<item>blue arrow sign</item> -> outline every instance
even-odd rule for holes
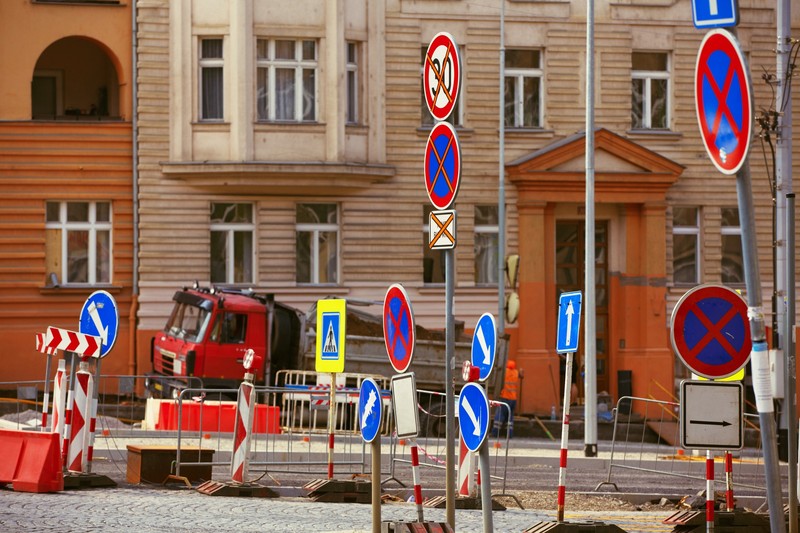
[[[112,348],[117,338],[119,323],[119,316],[116,302],[112,295],[105,291],[100,290],[93,293],[87,298],[81,311],[79,322],[79,333],[97,336],[101,337],[100,358],[104,357]]]
[[[736,26],[738,23],[738,4],[736,0],[692,0],[692,13],[694,26],[699,29]]]
[[[375,381],[371,378],[367,378],[362,382],[359,397],[358,410],[360,427],[363,440],[368,443],[373,441],[379,433],[381,423],[382,407],[381,391]]]
[[[461,435],[467,448],[474,452],[478,450],[485,440],[488,431],[489,419],[489,407],[488,398],[482,386],[476,383],[467,383],[462,389],[458,401],[459,426]]]
[[[473,336],[471,354],[471,362],[472,366],[478,367],[480,371],[479,380],[484,382],[489,376],[493,368],[496,354],[497,344],[497,337],[495,320],[493,315],[486,313],[479,318]]]
[[[582,295],[580,291],[561,293],[559,300],[559,308],[557,332],[557,353],[573,353],[577,351],[578,345]]]

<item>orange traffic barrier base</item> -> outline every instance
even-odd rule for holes
[[[0,429],[0,457],[4,457],[0,464],[0,485],[6,485],[10,484],[13,490],[25,492],[56,492],[64,489],[64,478],[63,478],[58,434],[54,433]]]

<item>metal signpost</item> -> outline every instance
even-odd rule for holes
[[[486,442],[488,431],[490,414],[488,398],[484,389],[480,384],[471,382],[464,385],[459,396],[458,408],[460,433],[465,445],[470,451],[479,453],[481,476],[481,501],[483,512],[483,527],[484,533],[493,532],[493,523],[491,493],[490,458]]]
[[[364,442],[371,444],[371,498],[372,520],[372,533],[381,533],[381,484],[380,480],[381,464],[381,445],[379,436],[382,419],[382,397],[380,389],[375,381],[371,377],[362,381],[358,403],[359,425]]]
[[[735,174],[740,223],[742,230],[742,246],[751,340],[753,346],[750,358],[754,391],[760,422],[771,532],[784,533],[785,527],[782,511],[782,494],[777,453],[777,433],[769,368],[769,360],[758,266],[752,187],[747,155],[753,132],[752,105],[752,91],[748,68],[740,47],[734,36],[722,30],[712,30],[704,38],[698,53],[694,80],[698,123],[703,140],[713,164],[724,174]]]
[[[438,122],[434,125],[425,147],[424,168],[425,184],[429,199],[436,209],[444,210],[453,204],[457,193],[461,168],[460,149],[455,129],[444,121],[454,110],[460,87],[461,65],[457,44],[450,34],[443,32],[434,35],[426,51],[422,71],[424,97],[430,113]],[[455,320],[453,312],[455,265],[453,247],[444,249],[445,269],[445,308],[446,340],[445,381],[446,415],[446,446],[445,457],[446,469],[445,490],[447,523],[455,530],[455,412],[453,382],[453,373],[455,365]]]

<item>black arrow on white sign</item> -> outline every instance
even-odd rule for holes
[[[725,421],[721,421],[699,420],[690,420],[689,423],[692,424],[704,425],[719,426],[724,427],[732,425],[732,423]]]

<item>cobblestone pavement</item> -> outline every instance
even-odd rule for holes
[[[132,532],[250,532],[371,532],[371,506],[362,504],[337,504],[315,503],[298,498],[256,499],[206,496],[189,489],[161,488],[132,486],[107,489],[88,489],[49,494],[34,494],[0,490],[0,530],[7,532],[74,532],[113,531],[117,533]],[[665,513],[639,512],[608,512],[601,516],[567,512],[566,521],[599,521],[616,524],[629,533],[666,532],[671,529],[661,524]],[[555,520],[555,513],[526,510],[506,510],[492,515],[496,532],[522,531],[537,522]],[[411,504],[384,504],[382,508],[382,520],[411,521],[416,519],[416,508]],[[456,522],[458,532],[483,532],[482,511],[457,511]],[[425,508],[425,520],[444,521],[445,510]]]

